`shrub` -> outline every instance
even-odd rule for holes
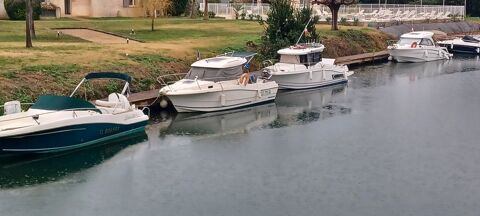
[[[172,1],[171,12],[172,15],[175,16],[179,16],[185,13],[185,12],[187,8],[188,2],[190,0],[174,0],[176,1]]]
[[[331,23],[332,19],[331,17],[326,17],[326,21],[327,23]]]
[[[212,11],[209,11],[208,14],[209,18],[215,18],[216,14]]]
[[[264,59],[272,59],[277,57],[277,51],[282,48],[295,44],[301,34],[304,30],[305,26],[312,16],[313,13],[310,7],[306,7],[301,9],[295,10],[291,4],[291,0],[278,0],[274,1],[271,1],[270,11],[268,13],[268,17],[265,22],[265,30],[261,38],[261,44],[259,50],[260,56]],[[309,34],[302,38],[300,42],[304,42],[314,40],[318,40],[318,36],[315,27],[315,23],[318,22],[318,17],[315,17],[309,24],[307,27]]]
[[[245,20],[246,16],[246,13],[242,13],[240,14],[241,20]]]
[[[340,20],[340,24],[343,25],[347,25],[347,19],[344,17],[343,16]]]
[[[25,20],[26,10],[25,11],[26,5],[26,4],[25,0],[5,0],[4,4],[5,8],[6,11],[10,19],[15,20]],[[41,10],[40,4],[40,0],[32,0],[33,13],[33,17],[36,21],[40,18]]]
[[[253,14],[249,14],[248,16],[249,20],[251,20],[252,21],[254,17],[254,15]]]
[[[356,16],[353,20],[353,25],[355,26],[359,26],[359,20]]]

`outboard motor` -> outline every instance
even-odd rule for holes
[[[22,112],[21,111],[21,103],[18,101],[9,101],[11,102],[6,102],[4,105],[4,115],[8,115],[18,113]]]

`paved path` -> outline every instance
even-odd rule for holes
[[[89,41],[96,43],[109,44],[123,44],[127,42],[128,41],[124,38],[92,30],[86,29],[61,29],[63,30],[59,30],[64,34],[65,34],[83,39]],[[138,41],[130,40],[129,39],[129,43],[139,43]]]

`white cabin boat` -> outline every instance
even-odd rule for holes
[[[159,77],[158,80],[164,87],[159,91],[160,95],[168,98],[178,112],[206,112],[226,110],[241,107],[247,106],[274,100],[277,94],[278,86],[276,82],[270,80],[266,77],[260,76],[259,77],[249,76],[254,79],[249,79],[248,83],[242,83],[239,79],[244,73],[244,65],[248,63],[255,54],[251,53],[246,55],[238,54],[240,55],[233,54],[229,56],[225,55],[201,60],[192,64],[189,72],[180,80],[170,85],[165,81],[169,75]]]
[[[439,45],[445,47],[451,52],[462,53],[466,53],[480,55],[480,36],[478,35],[467,35],[463,37],[450,40],[442,41],[438,42]]]
[[[353,74],[346,65],[335,65],[334,63],[335,59],[330,59],[322,58],[321,54],[325,48],[324,45],[317,43],[309,43],[307,44],[300,44],[279,50],[280,60],[278,63],[269,65],[264,69],[271,74],[271,79],[277,82],[281,90],[282,89],[303,89],[327,86],[347,82],[349,76]]]
[[[405,34],[401,36],[399,41],[391,46],[388,46],[388,51],[391,57],[398,62],[425,62],[439,60],[450,59],[452,56],[445,47],[441,47],[435,44],[433,37],[434,33],[426,31],[421,31],[417,32],[412,32]]]

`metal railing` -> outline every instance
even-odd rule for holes
[[[365,15],[373,15],[383,11],[390,11],[394,13],[400,12],[413,11],[415,15],[434,12],[448,14],[452,16],[465,17],[465,6],[451,5],[426,5],[404,4],[355,4],[357,5],[343,6],[342,5],[339,11],[339,19],[344,18],[351,19],[355,18],[360,19]],[[237,13],[246,15],[246,19],[249,19],[248,15],[259,15],[264,18],[268,16],[270,8],[270,4],[252,4],[246,3],[241,5],[241,10]],[[215,13],[219,17],[224,17],[228,19],[235,19],[235,14],[234,5],[238,5],[240,4],[224,3],[209,3],[208,6],[209,10]],[[315,15],[319,15],[321,20],[326,20],[327,17],[331,17],[331,13],[329,8],[323,5],[311,5]],[[294,8],[301,8],[306,5],[301,4],[294,4]],[[204,11],[204,3],[200,3],[200,10]]]
[[[199,79],[198,77],[195,77],[195,79],[188,79],[193,81],[196,83],[199,90],[202,90],[201,86],[198,80],[207,81],[211,81],[215,83],[219,84],[223,92],[224,88],[222,82],[225,81],[237,80],[237,84],[239,84],[239,80],[238,80],[240,76],[232,76],[228,77],[215,77],[203,78]],[[175,89],[172,89],[171,84],[174,83],[183,78],[179,78],[177,81],[171,80],[169,81],[164,78],[168,77],[173,76],[178,78],[179,75],[183,75],[183,77],[188,73],[179,73],[177,74],[170,74],[164,75],[157,77],[157,82],[159,82],[162,86],[166,86],[171,90],[173,91]]]
[[[157,82],[163,87],[168,86],[171,84],[180,80],[184,77],[185,77],[187,73],[176,73],[174,74],[170,74],[162,75],[156,78]],[[174,77],[174,79],[172,80],[167,80],[166,78],[168,77]]]

